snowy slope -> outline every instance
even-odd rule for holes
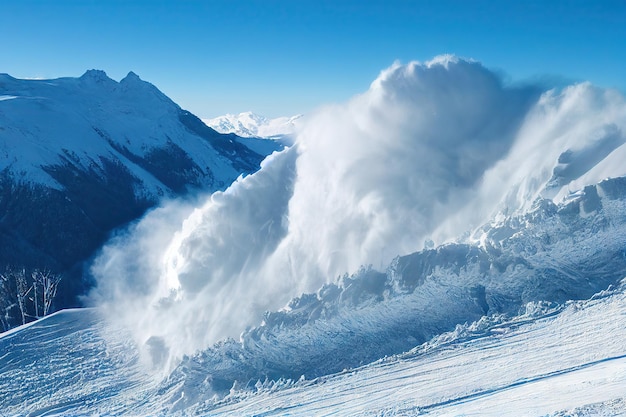
[[[89,70],[81,78],[64,78],[53,80],[19,80],[4,74],[0,75],[0,91],[7,99],[2,101],[0,124],[3,128],[0,151],[4,156],[0,170],[8,170],[25,181],[31,181],[58,188],[64,185],[50,172],[52,167],[71,163],[84,170],[90,168],[104,170],[103,158],[121,163],[137,181],[136,192],[139,196],[170,195],[182,186],[173,179],[166,179],[158,169],[158,161],[150,162],[159,157],[158,150],[169,149],[171,153],[181,152],[179,163],[188,165],[179,168],[192,185],[218,188],[230,184],[244,169],[253,170],[261,158],[206,127],[196,118],[179,107],[152,85],[142,80],[132,72],[118,83],[107,77],[103,71]]]
[[[345,416],[368,415],[459,415],[510,416],[621,415],[626,405],[626,349],[622,342],[626,336],[626,295],[623,286],[615,290],[601,293],[589,301],[568,303],[560,307],[549,308],[541,304],[529,304],[522,315],[507,320],[494,316],[463,325],[401,355],[391,356],[366,366],[318,378],[293,381],[250,381],[249,386],[234,386],[225,398],[200,397],[183,409],[184,399],[211,380],[206,375],[170,390],[165,389],[142,363],[137,350],[124,333],[113,327],[94,310],[63,311],[31,325],[0,336],[0,415],[66,415],[89,414],[124,415],[328,415]]]
[[[256,114],[251,112],[244,112],[237,115],[229,114],[210,119],[203,119],[203,122],[220,133],[234,133],[239,136],[249,138],[254,137],[258,138],[279,139],[294,135],[302,121],[303,114],[290,117],[282,117],[271,119]]]
[[[528,305],[526,314],[504,323],[483,319],[468,325],[458,326],[455,332],[443,334],[432,341],[405,354],[386,358],[373,364],[334,375],[288,385],[259,384],[258,392],[251,394],[233,392],[214,408],[198,406],[197,410],[212,415],[410,415],[544,416],[549,414],[578,415],[622,415],[626,405],[626,349],[621,342],[626,330],[623,317],[626,312],[624,305],[625,299],[623,289],[612,296],[604,294],[592,301],[569,303],[561,312],[534,311],[535,305]]]
[[[34,322],[0,335],[1,352],[0,369],[3,378],[0,384],[0,415],[75,415],[87,413],[100,407],[99,403],[116,396],[120,402],[118,406],[110,403],[106,405],[107,412],[118,413],[128,409],[128,402],[134,402],[141,398],[143,393],[155,388],[155,383],[149,379],[138,361],[138,352],[130,341],[129,336],[122,331],[108,327],[95,310],[77,309],[58,312],[38,322]]]
[[[368,269],[291,301],[287,309],[267,314],[262,326],[247,330],[239,341],[227,340],[184,360],[171,374],[158,365],[167,353],[159,338],[147,339],[144,346],[136,345],[136,338],[112,319],[110,310],[75,310],[63,312],[0,336],[0,392],[6,414],[38,414],[189,415],[464,415],[475,411],[482,415],[568,415],[578,409],[579,415],[619,415],[626,401],[626,349],[622,342],[626,334],[626,256],[626,188],[621,178],[594,186],[559,207],[544,200],[526,214],[487,228],[481,246],[447,245],[398,258],[384,274]]]

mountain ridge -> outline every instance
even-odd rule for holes
[[[113,230],[135,220],[164,199],[222,190],[240,176],[256,171],[265,155],[260,149],[254,151],[233,136],[219,134],[202,123],[199,118],[181,108],[158,89],[132,72],[117,83],[100,70],[88,70],[79,78],[67,77],[49,80],[21,80],[6,74],[0,75],[0,154],[4,156],[0,162],[0,244],[4,249],[0,255],[0,265],[44,267],[73,276],[63,281],[58,305],[74,305],[72,299],[83,292],[86,284],[82,279],[81,263],[91,257]]]

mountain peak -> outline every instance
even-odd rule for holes
[[[137,74],[132,71],[130,71],[125,78],[120,81],[121,83],[124,82],[130,82],[143,81]]]
[[[105,71],[96,69],[90,69],[85,72],[80,78],[82,80],[90,80],[98,82],[106,82],[111,81],[111,78],[109,78]]]
[[[0,73],[0,79],[13,80],[15,80],[16,79],[7,73]]]

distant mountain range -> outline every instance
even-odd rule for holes
[[[154,86],[131,72],[118,83],[102,71],[89,69],[82,77],[47,80],[22,80],[0,73],[0,248],[0,266],[44,267],[73,276],[62,283],[61,305],[72,304],[75,296],[82,293],[85,283],[81,278],[83,262],[90,258],[115,229],[136,219],[163,199],[201,192],[208,193],[226,188],[239,176],[256,171],[265,155],[280,146],[244,146],[245,141],[233,135],[223,135],[208,127],[197,117],[181,108]]]
[[[298,126],[302,121],[303,115],[297,115],[289,117],[282,117],[271,119],[256,114],[252,112],[244,112],[237,115],[229,114],[210,119],[202,119],[210,127],[221,133],[233,133],[242,137],[251,137],[275,139],[283,139],[294,135]]]

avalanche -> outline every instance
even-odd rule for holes
[[[63,312],[0,338],[2,403],[9,414],[84,413],[158,415],[461,415],[478,412],[482,415],[618,415],[626,403],[625,297],[626,253],[626,101],[620,93],[583,83],[552,91],[536,85],[508,85],[478,62],[443,56],[426,63],[395,64],[381,73],[364,94],[306,116],[294,145],[267,158],[258,172],[238,180],[224,192],[217,192],[192,211],[164,204],[104,246],[92,269],[98,285],[89,297],[96,309]]]
[[[105,247],[93,270],[100,287],[92,294],[99,304],[122,312],[114,319],[131,328],[139,345],[158,340],[164,359],[161,364],[169,370],[183,357],[227,338],[238,338],[248,327],[260,324],[266,311],[281,310],[302,293],[313,293],[368,264],[383,274],[394,258],[424,249],[424,242],[476,244],[487,241],[483,225],[520,217],[542,199],[555,205],[605,178],[626,176],[626,167],[618,156],[625,151],[626,105],[621,94],[584,84],[543,92],[536,86],[508,86],[481,64],[444,55],[428,63],[395,64],[380,74],[368,91],[345,104],[328,107],[308,116],[294,146],[265,160],[260,172],[237,181],[225,192],[214,194],[186,218],[175,218],[173,223],[159,210],[148,216],[126,237],[114,241]],[[552,297],[537,284],[529,291],[529,299]],[[178,231],[165,241],[157,235],[164,226]],[[511,227],[492,239],[496,248]],[[494,271],[505,271],[509,261],[496,263]],[[373,278],[372,286],[383,286],[384,278]],[[425,276],[417,276],[410,279],[420,284]],[[486,284],[476,280],[477,291]],[[614,241],[618,251],[623,241]]]

